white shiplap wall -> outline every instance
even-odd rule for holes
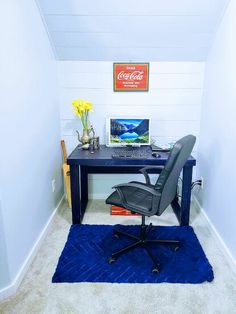
[[[72,100],[78,98],[83,98],[93,103],[94,109],[90,116],[96,132],[100,137],[101,143],[105,143],[105,121],[108,116],[148,116],[152,118],[151,129],[151,134],[156,143],[165,143],[172,142],[185,135],[191,133],[198,137],[204,70],[204,63],[200,62],[154,62],[150,63],[150,73],[149,92],[132,92],[128,93],[117,92],[113,92],[113,62],[58,61],[58,74],[61,87],[60,105],[61,119],[61,134],[66,143],[68,154],[72,151],[78,143],[75,130],[82,130],[81,122],[74,116],[71,105]],[[103,197],[111,191],[110,187],[114,184],[127,181],[133,179],[137,179],[137,175],[117,176],[105,175],[90,175],[90,193],[95,197]],[[194,151],[197,152],[197,144]]]

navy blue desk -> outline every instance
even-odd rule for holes
[[[70,167],[71,196],[72,202],[72,220],[73,224],[78,224],[82,223],[83,216],[88,202],[88,173],[137,173],[143,167],[149,165],[164,165],[168,157],[168,153],[160,152],[161,157],[159,158],[152,157],[150,147],[145,147],[147,158],[143,159],[112,159],[113,148],[109,148],[103,145],[93,154],[86,150],[82,150],[78,147],[69,155],[67,162]],[[196,166],[196,160],[191,156],[187,161],[183,169],[183,178],[181,204],[180,205],[177,196],[173,201],[171,205],[178,219],[180,225],[188,225],[189,223],[190,200],[191,194],[192,172],[193,166]]]

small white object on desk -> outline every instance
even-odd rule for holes
[[[89,144],[85,144],[80,147],[83,149],[87,149],[85,150],[89,149]]]

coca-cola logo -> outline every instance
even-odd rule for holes
[[[136,71],[130,72],[120,71],[117,75],[117,79],[120,80],[125,80],[134,81],[138,81],[136,80],[141,81],[143,79],[143,75],[144,71]]]

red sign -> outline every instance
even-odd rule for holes
[[[114,63],[114,91],[148,91],[149,83],[149,63]]]

